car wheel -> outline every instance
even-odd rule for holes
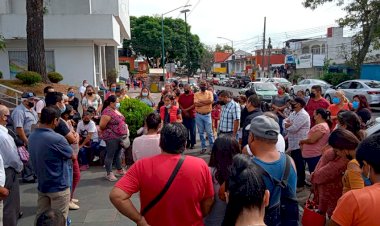
[[[310,95],[310,91],[308,90],[305,91],[305,96],[309,96]]]
[[[331,97],[328,93],[325,97],[325,98],[329,103],[333,103],[331,101]]]
[[[294,90],[293,87],[290,91],[290,93],[292,96],[296,95],[294,94]]]

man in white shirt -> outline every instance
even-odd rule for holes
[[[88,169],[89,165],[87,155],[88,157],[88,151],[96,151],[97,147],[98,145],[99,147],[99,141],[97,128],[95,123],[92,119],[93,116],[91,112],[88,111],[83,113],[83,117],[81,121],[78,123],[77,128],[77,132],[80,136],[79,149],[79,158],[81,165],[80,169],[83,171]],[[95,161],[99,158],[95,157],[95,158],[98,158],[93,160]]]
[[[46,105],[46,103],[44,99],[40,99],[36,104],[35,109],[39,117],[40,117],[41,112],[42,110]],[[47,93],[52,92],[54,92],[55,91],[53,87],[51,86],[46,86],[43,91],[44,91],[44,95],[46,98]]]
[[[83,80],[82,86],[80,86],[79,91],[80,96],[81,94],[81,98],[83,98],[85,95],[86,88],[88,85],[87,80]]]
[[[138,137],[133,141],[132,150],[133,159],[135,162],[140,159],[149,157],[160,154],[161,153],[161,149],[159,145],[160,141],[160,134],[158,134],[158,132],[161,126],[161,120],[160,115],[155,113],[150,113],[147,117],[145,121],[145,127],[146,125],[148,131],[146,135],[141,135],[143,136]]]
[[[9,226],[16,226],[20,211],[20,202],[19,183],[17,174],[21,173],[23,168],[23,164],[19,157],[16,145],[13,137],[9,135],[8,130],[5,126],[10,118],[10,113],[8,108],[4,105],[0,105],[0,155],[2,158],[2,168],[0,165],[0,176],[2,180],[4,173],[4,181],[0,180],[0,190],[1,190],[5,187],[4,189],[9,189],[9,196],[5,198],[2,204],[1,204],[3,208],[0,212],[4,213],[4,217],[1,217],[3,224]],[[0,191],[0,199],[2,200],[2,192]]]
[[[3,199],[6,198],[9,194],[9,190],[4,187],[5,183],[5,173],[3,160],[1,154],[0,156],[0,226],[3,226]]]

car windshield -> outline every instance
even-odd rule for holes
[[[279,81],[279,82],[284,83],[288,83],[289,81],[288,80],[284,78],[280,78]]]
[[[371,88],[380,88],[380,82],[376,81],[369,81],[364,83]]]
[[[258,83],[256,84],[255,85],[255,89],[258,91],[274,91],[278,89],[271,83]]]
[[[324,85],[328,83],[322,80],[311,80],[311,83],[314,84],[320,84]]]

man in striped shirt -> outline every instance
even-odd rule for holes
[[[241,109],[239,104],[235,102],[232,98],[232,94],[230,91],[224,90],[219,93],[218,101],[219,99],[218,103],[222,105],[222,109],[219,126],[218,133],[218,135],[228,134],[234,136],[232,137],[236,137],[237,132],[239,128],[240,119],[241,113]]]

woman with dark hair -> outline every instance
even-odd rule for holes
[[[332,217],[331,226],[346,225],[379,225],[380,194],[380,134],[374,134],[361,142],[356,152],[356,157],[362,169],[363,174],[368,178],[373,185],[356,190],[349,191],[340,198],[337,206]]]
[[[82,104],[83,112],[87,111],[88,107],[93,107],[96,109],[96,113],[98,116],[101,112],[102,106],[102,102],[101,98],[95,91],[94,87],[93,87],[90,85],[89,84],[86,88],[85,95],[82,100]]]
[[[182,121],[181,109],[175,105],[175,98],[173,95],[169,94],[165,95],[163,100],[165,105],[159,108],[160,112],[161,119],[164,125],[165,124],[177,122],[181,123]]]
[[[249,158],[241,154],[234,156],[230,175],[226,183],[226,190],[227,202],[228,202],[222,226],[247,225],[265,225],[264,221],[265,209],[268,205],[270,195],[262,178],[262,174],[259,168],[251,162]]]
[[[364,187],[364,181],[361,173],[361,169],[357,160],[355,159],[356,155],[356,149],[361,141],[357,138],[354,134],[347,130],[343,129],[338,129],[333,131],[329,138],[329,143],[332,148],[337,155],[344,159],[348,159],[347,169],[344,174],[342,182],[343,182],[343,194],[351,190],[356,189],[360,189]]]
[[[70,179],[71,189],[70,196],[69,209],[72,210],[76,210],[80,207],[76,204],[80,201],[77,199],[73,199],[73,195],[78,184],[80,180],[80,170],[78,160],[79,147],[77,142],[76,144],[71,144],[72,150],[73,148],[72,168],[72,172],[70,172],[71,180]],[[68,127],[72,133],[76,133],[76,132],[72,124],[72,120],[75,113],[75,111],[71,105],[66,105],[66,110],[65,112],[61,114],[61,117]],[[77,134],[78,139],[79,138],[79,134]]]
[[[366,132],[365,131],[361,129],[361,123],[360,119],[357,114],[351,111],[346,111],[342,110],[344,111],[340,111],[337,116],[338,122],[338,127],[347,129],[348,130],[352,132],[359,140],[363,140],[366,136]]]
[[[271,106],[273,110],[277,115],[279,119],[280,131],[281,134],[283,134],[283,122],[284,118],[281,113],[287,108],[287,103],[290,98],[288,94],[285,91],[286,88],[283,86],[279,86],[278,89],[278,95],[277,95],[273,97],[271,102]]]
[[[330,133],[330,127],[332,123],[330,119],[330,112],[322,108],[318,108],[314,113],[314,119],[316,124],[311,128],[306,139],[300,141],[299,143],[301,147],[302,155],[308,166],[309,172],[312,173],[319,161],[322,155],[322,149],[326,146]]]
[[[239,144],[236,139],[231,136],[219,136],[215,141],[211,153],[209,164],[209,168],[213,179],[214,191],[214,198],[215,202],[209,215],[203,219],[206,226],[221,225],[224,217],[226,207],[226,203],[224,201],[224,196],[225,186],[224,184],[227,180],[230,173],[230,168],[232,164],[234,155],[241,153]],[[219,197],[220,194],[223,197]]]
[[[346,145],[350,142],[346,137],[341,137],[333,142],[329,140],[329,145],[324,148],[322,156],[317,165],[315,170],[311,176],[311,181],[314,187],[316,200],[319,201],[318,205],[320,213],[327,214],[330,218],[337,204],[337,200],[341,197],[343,189],[342,176],[346,170],[349,159],[340,157],[333,148],[342,150],[349,149]],[[338,120],[338,127],[349,131],[355,135],[360,141],[360,123],[358,117],[354,112],[348,111],[342,111],[337,114]]]
[[[151,98],[149,89],[145,87],[141,89],[140,95],[135,98],[138,99],[146,104],[150,107],[155,107],[155,103],[153,99]]]
[[[355,95],[353,98],[352,107],[354,111],[359,117],[361,120],[361,125],[363,129],[366,129],[368,124],[371,120],[372,114],[366,96],[362,95]]]
[[[105,101],[103,108],[99,126],[100,127],[102,139],[106,142],[106,148],[105,167],[107,172],[106,179],[110,181],[116,181],[117,179],[112,171],[112,164],[115,159],[115,165],[117,170],[116,175],[123,176],[125,172],[122,167],[120,154],[121,150],[121,142],[123,137],[129,133],[127,124],[125,122],[125,118],[119,111],[120,104],[116,96],[112,95]]]

